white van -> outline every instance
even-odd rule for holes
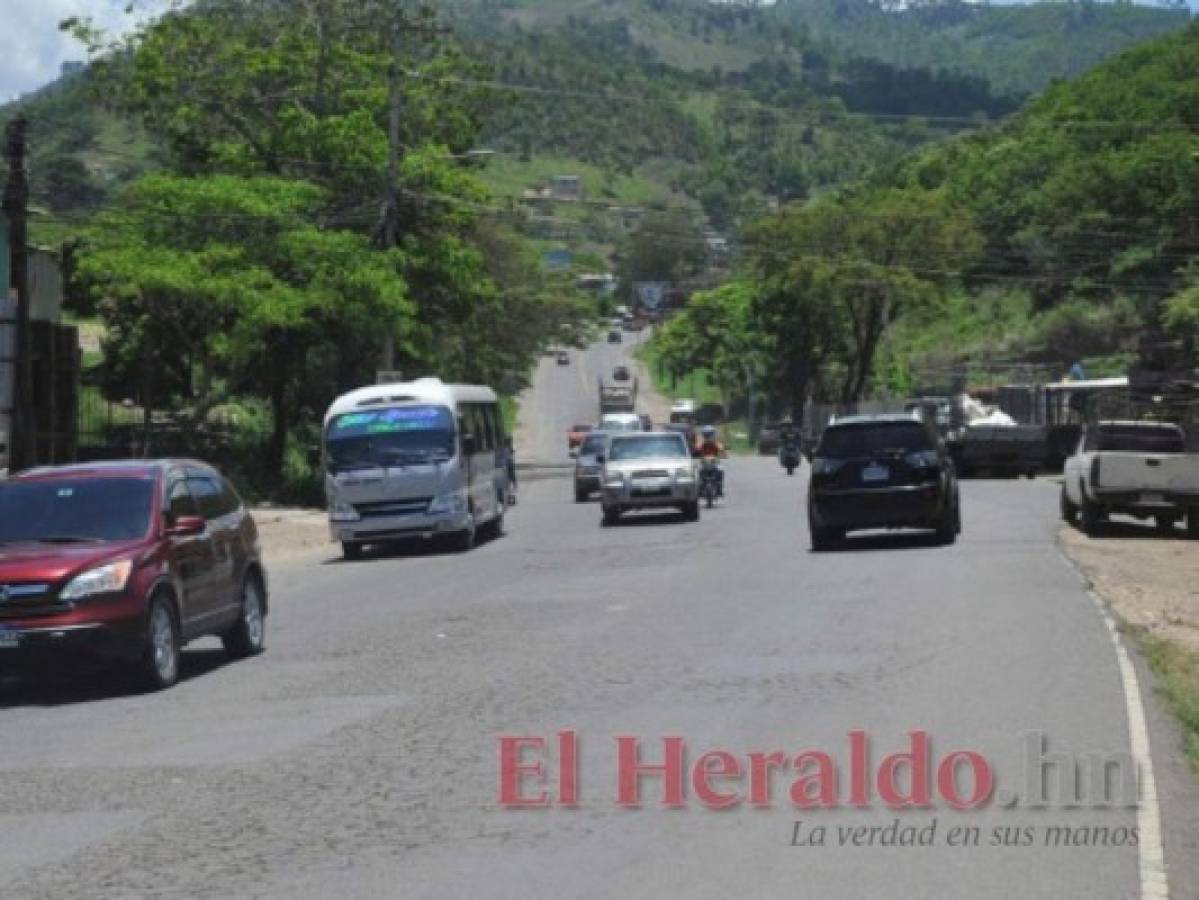
[[[508,492],[508,441],[496,393],[488,387],[446,384],[434,377],[407,383],[386,384],[359,389],[336,399],[325,415],[323,434],[323,454],[331,531],[347,559],[359,558],[365,545],[411,537],[444,537],[461,550],[471,549],[480,529],[501,535]]]

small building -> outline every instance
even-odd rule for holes
[[[581,176],[576,175],[558,175],[552,177],[549,186],[550,195],[555,199],[566,201],[577,201],[582,199],[583,193]]]
[[[617,290],[618,282],[615,276],[611,273],[585,273],[578,276],[576,283],[576,288],[592,293],[610,295]]]

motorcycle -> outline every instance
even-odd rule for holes
[[[701,464],[700,473],[699,493],[700,499],[704,500],[708,508],[712,508],[717,498],[720,494],[720,473],[719,466],[713,458],[705,458]]]
[[[786,444],[780,448],[779,455],[781,465],[787,470],[788,476],[792,476],[801,463],[801,457],[799,448],[797,444]]]

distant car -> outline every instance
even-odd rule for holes
[[[646,414],[639,414],[639,418],[642,430],[647,432],[655,430],[654,428],[654,424],[651,417]]]
[[[632,413],[608,413],[601,416],[600,429],[609,433],[642,431],[642,423],[639,415]]]
[[[837,419],[825,429],[813,457],[808,506],[812,550],[827,550],[852,530],[911,527],[935,530],[939,542],[951,545],[961,529],[959,490],[953,465],[942,443],[928,425],[909,416],[880,415],[872,416],[849,416]]]
[[[609,435],[601,431],[593,431],[586,436],[579,448],[574,473],[574,496],[576,502],[584,502],[589,499],[590,495],[600,489],[602,468]]]
[[[700,517],[696,467],[682,434],[667,432],[631,434],[613,434],[610,439],[601,476],[601,496],[604,525],[615,525],[627,511],[649,508],[676,507],[688,521],[696,521]]]
[[[573,453],[577,450],[585,438],[587,434],[593,430],[593,426],[586,424],[574,424],[568,431],[568,450]]]
[[[780,429],[777,424],[765,425],[760,431],[757,443],[757,452],[762,455],[773,455],[778,452],[780,443]]]
[[[671,423],[664,426],[664,430],[680,434],[684,437],[685,442],[694,455],[699,443],[697,430],[694,425],[687,423]]]
[[[0,667],[72,656],[129,664],[148,689],[166,689],[178,681],[182,648],[187,642],[210,635],[219,635],[231,656],[250,656],[263,650],[268,588],[254,520],[226,479],[204,463],[184,460],[84,464],[32,470],[0,482]]]
[[[616,329],[613,329],[608,332],[607,340],[609,344],[618,344],[622,343],[622,334],[620,330]]]
[[[568,366],[570,363],[570,355],[565,351],[558,351],[556,359],[558,366]]]
[[[627,366],[621,365],[614,368],[612,377],[614,381],[625,382],[629,381],[631,378],[631,374],[629,369]]]

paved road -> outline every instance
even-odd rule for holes
[[[887,826],[896,817],[878,802],[869,810],[796,813],[787,801],[788,777],[779,777],[773,809],[707,810],[689,787],[687,809],[663,810],[650,780],[642,810],[616,809],[614,735],[639,735],[655,760],[662,735],[685,735],[692,760],[704,750],[827,750],[848,780],[850,729],[870,732],[875,759],[902,746],[912,728],[930,732],[936,754],[969,747],[991,759],[1002,786],[1022,788],[1022,733],[1041,728],[1057,751],[1119,753],[1129,746],[1121,683],[1110,639],[1093,605],[1052,545],[1053,488],[1038,482],[971,482],[964,487],[965,535],[953,549],[904,538],[860,539],[846,553],[808,553],[801,478],[788,479],[769,459],[731,462],[729,501],[694,524],[652,517],[601,530],[597,505],[570,503],[569,481],[557,477],[525,484],[506,537],[463,557],[412,551],[343,564],[331,552],[275,571],[267,654],[231,666],[207,644],[190,653],[187,679],[167,695],[120,696],[109,686],[4,687],[0,698],[0,897],[529,898],[539,897],[1130,898],[1139,896],[1136,848],[988,847],[993,826],[1132,826],[1130,810],[915,810],[900,815],[903,824],[937,824],[938,847],[838,847],[836,826]],[[497,734],[552,734],[574,728],[580,739],[580,808],[508,811],[497,808]],[[1151,708],[1175,897],[1193,897],[1194,794],[1173,754],[1171,726]],[[796,820],[829,828],[826,847],[792,846]],[[943,841],[954,824],[983,828],[980,847],[950,848]]]
[[[594,424],[598,418],[598,378],[609,378],[615,366],[623,364],[636,368],[640,376],[637,412],[649,414],[659,423],[669,418],[669,403],[654,393],[650,380],[634,356],[636,348],[649,337],[650,331],[646,330],[638,333],[624,332],[621,345],[598,343],[584,350],[569,350],[571,364],[565,367],[558,365],[555,357],[548,356],[541,359],[529,389],[521,397],[520,427],[516,436],[516,452],[519,463],[547,466],[567,466],[570,462],[566,441],[566,431],[572,424]]]

